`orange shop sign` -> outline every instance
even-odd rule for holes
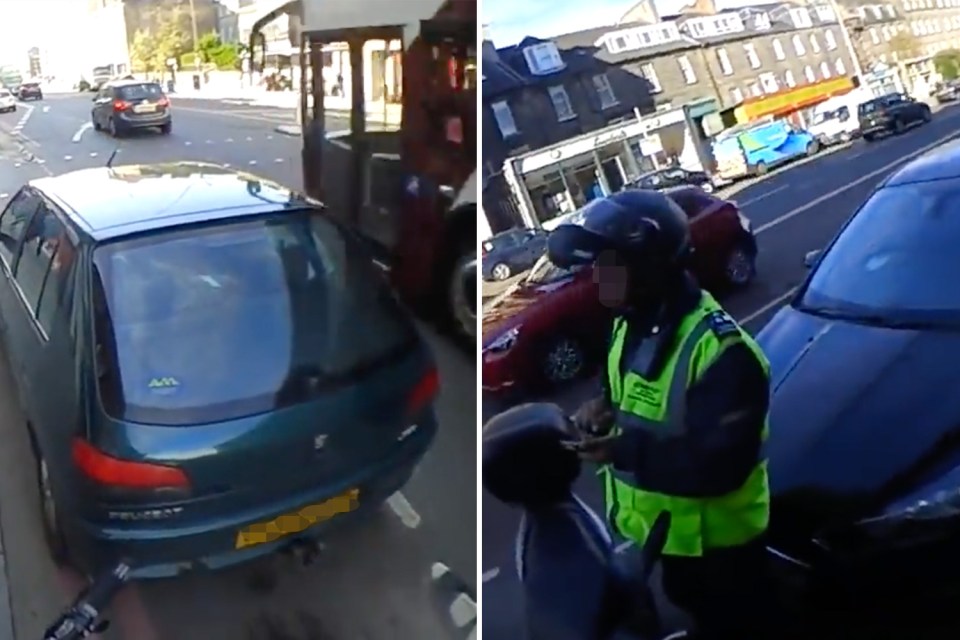
[[[768,115],[782,115],[820,102],[834,95],[845,93],[855,88],[851,78],[841,77],[777,93],[767,97],[748,102],[736,108],[735,114],[738,121],[745,122]]]

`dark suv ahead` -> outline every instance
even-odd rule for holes
[[[172,131],[172,118],[169,100],[158,83],[132,80],[122,80],[107,83],[100,88],[93,100],[94,105],[91,114],[94,130],[107,130],[114,138],[136,129],[157,128],[165,135]]]
[[[879,97],[859,105],[858,114],[861,132],[865,141],[871,142],[881,135],[892,133],[902,133],[908,126],[929,122],[932,118],[932,113],[929,106],[904,94],[895,93]]]
[[[28,82],[20,85],[17,90],[16,94],[20,100],[43,100],[43,93],[40,84],[35,82]]]

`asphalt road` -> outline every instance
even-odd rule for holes
[[[117,640],[182,640],[220,638],[251,640],[351,640],[389,638],[462,638],[449,624],[449,603],[430,586],[431,565],[439,560],[447,564],[472,587],[476,588],[476,377],[474,360],[425,328],[424,332],[435,351],[441,373],[442,391],[438,406],[441,428],[436,444],[399,500],[386,507],[370,522],[340,530],[327,541],[327,552],[311,567],[299,567],[291,560],[277,557],[223,572],[132,585],[119,595],[111,611],[114,625],[107,633]],[[174,100],[174,128],[170,136],[147,133],[115,141],[89,128],[90,95],[57,95],[0,117],[0,207],[28,179],[104,164],[114,150],[118,150],[114,165],[184,160],[199,160],[227,164],[294,186],[300,185],[299,140],[274,132],[274,126],[295,121],[290,111],[195,100]],[[16,640],[34,640],[77,589],[76,578],[54,569],[43,546],[26,434],[4,359],[0,358],[0,493],[0,524]],[[0,640],[8,640],[4,631],[2,583],[0,579]],[[328,127],[336,129],[344,123],[331,120]]]
[[[735,186],[731,196],[753,222],[760,248],[757,279],[748,289],[725,299],[725,307],[752,332],[756,332],[773,316],[807,274],[802,260],[808,251],[823,247],[876,186],[896,168],[924,150],[957,135],[960,127],[960,109],[948,108],[938,112],[931,124],[909,131],[904,135],[869,144],[859,141],[801,164],[785,168],[762,179]],[[485,638],[508,639],[517,635],[517,592],[513,556],[513,544],[518,522],[518,514],[497,502],[484,491],[482,498],[483,633]],[[545,399],[572,411],[584,400],[598,391],[597,382],[592,380],[558,392]],[[879,632],[871,624],[869,632],[861,625],[844,633],[862,633],[875,638],[911,637],[916,638],[944,637],[942,628],[904,630],[905,635],[888,627]],[[598,480],[590,468],[580,479],[576,490],[587,503],[602,514],[602,497]],[[483,399],[484,422],[504,406],[486,395]],[[683,625],[680,616],[671,615],[671,624]],[[955,622],[949,635],[956,636]]]

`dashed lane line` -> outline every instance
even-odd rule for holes
[[[398,491],[388,498],[387,503],[389,507],[405,526],[412,529],[418,528],[421,523],[421,517],[402,493]]]
[[[93,128],[93,124],[89,122],[83,123],[74,134],[71,140],[74,143],[79,143],[81,140],[85,132]]]
[[[12,133],[15,135],[19,135],[28,122],[34,111],[34,107],[27,105],[20,105],[25,111],[23,115],[19,119],[17,124],[12,129]]]

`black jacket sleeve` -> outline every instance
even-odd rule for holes
[[[639,430],[632,430],[623,434],[614,445],[612,462],[617,469],[634,474],[639,486],[665,494],[690,497],[717,497],[725,495],[741,487],[760,459],[763,429],[769,405],[769,382],[761,364],[747,345],[740,342],[727,348],[687,392],[686,432],[681,435],[665,437]]]

